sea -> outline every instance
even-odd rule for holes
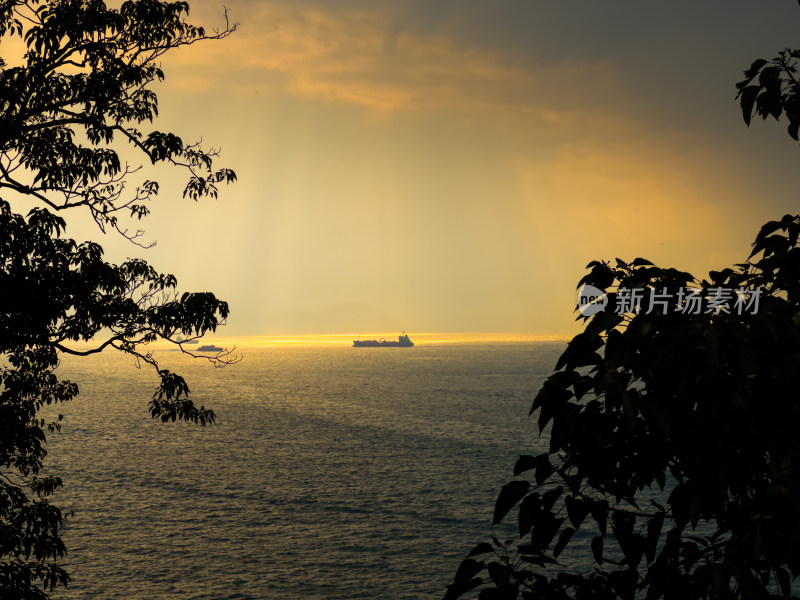
[[[52,593],[54,599],[240,600],[441,599],[461,560],[479,541],[513,537],[514,524],[491,527],[493,507],[501,486],[513,478],[513,465],[520,454],[539,452],[548,446],[528,414],[537,389],[551,372],[567,341],[512,336],[413,334],[414,348],[354,348],[348,336],[245,338],[213,342],[233,349],[241,361],[223,368],[157,346],[153,353],[162,366],[185,376],[195,402],[215,410],[217,421],[211,426],[153,421],[146,408],[158,381],[153,369],[115,351],[87,357],[63,356],[58,375],[80,385],[76,400],[47,410],[45,415],[64,414],[62,431],[49,434],[44,472],[61,475],[65,484],[54,501],[68,512],[63,536],[69,551],[63,562],[73,581]]]

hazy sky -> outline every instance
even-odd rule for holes
[[[233,306],[226,334],[265,334],[391,331],[489,331],[574,334],[575,287],[589,260],[642,257],[699,274],[743,260],[761,223],[798,210],[795,175],[800,152],[781,124],[757,122],[748,130],[735,100],[735,84],[754,58],[771,58],[785,46],[799,47],[800,8],[792,1],[493,0],[293,1],[226,0],[231,19],[241,26],[231,38],[186,48],[165,60],[166,82],[160,86],[160,128],[222,148],[220,163],[235,169],[240,179],[215,201],[192,202],[180,198],[180,180],[168,171],[157,170],[163,188],[146,228],[158,245],[145,253],[107,235],[103,240],[113,260],[140,253],[160,269],[174,273],[185,290],[214,291]],[[192,21],[211,27],[222,25],[222,5],[215,0],[192,1]],[[78,238],[92,231],[76,225],[69,233]]]

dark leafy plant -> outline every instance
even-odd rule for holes
[[[549,449],[540,455],[521,457],[514,468],[515,480],[504,486],[497,500],[493,522],[498,523],[515,508],[521,542],[481,544],[463,562],[445,598],[453,599],[479,587],[482,599],[653,598],[679,599],[792,597],[793,582],[800,572],[800,295],[800,217],[789,215],[760,229],[748,262],[710,273],[705,281],[676,270],[659,268],[644,260],[591,263],[582,282],[609,292],[606,309],[583,319],[587,326],[569,344],[535,399],[530,413],[537,415],[540,432],[549,434]],[[584,548],[586,563],[567,568],[562,558]],[[641,292],[641,309],[626,310],[632,289]]]
[[[771,60],[759,58],[753,62],[750,68],[745,71],[745,78],[736,85],[738,91],[737,98],[740,103],[745,123],[749,126],[752,118],[757,115],[765,119],[771,116],[777,121],[785,116],[788,121],[788,134],[797,141],[800,128],[800,81],[798,77],[798,66],[800,58],[800,51],[786,48]]]
[[[125,1],[115,10],[98,0],[0,1],[0,40],[19,36],[27,52],[7,62],[0,58],[0,214],[0,510],[0,597],[6,600],[47,598],[47,591],[70,580],[58,561],[66,551],[60,535],[64,515],[48,498],[62,485],[60,477],[40,475],[47,432],[60,428],[61,416],[48,424],[38,415],[42,406],[68,401],[78,393],[77,386],[56,376],[59,353],[87,355],[114,348],[153,366],[162,380],[150,403],[150,415],[165,421],[181,419],[205,425],[214,421],[214,412],[190,401],[188,385],[180,376],[162,368],[142,345],[162,338],[185,350],[181,343],[217,329],[229,315],[228,305],[210,293],[178,293],[175,276],[162,274],[137,258],[116,266],[103,261],[103,249],[94,242],[77,243],[63,235],[67,222],[55,213],[71,208],[87,210],[102,230],[110,227],[140,246],[141,231],[126,228],[125,218],[139,220],[148,214],[147,202],[159,193],[156,181],[144,181],[131,191],[125,187],[135,169],[122,164],[115,143],[129,143],[152,163],[168,162],[189,172],[184,197],[217,196],[217,184],[235,181],[233,170],[213,168],[216,151],[185,143],[175,134],[151,129],[157,113],[157,96],[150,87],[164,77],[157,60],[167,51],[202,40],[224,38],[235,30],[235,24],[210,34],[186,22],[188,3],[151,0]],[[218,367],[236,360],[228,351],[205,357]],[[14,211],[23,206],[27,217]]]
[[[710,273],[705,281],[678,270],[658,268],[646,260],[589,263],[590,272],[580,281],[607,293],[605,309],[583,317],[585,329],[571,341],[535,399],[530,413],[537,415],[540,434],[550,435],[548,452],[519,458],[514,470],[516,479],[503,486],[495,506],[494,525],[516,508],[519,541],[483,543],[474,548],[460,566],[445,598],[454,599],[479,589],[480,600],[505,599],[758,599],[792,597],[800,570],[800,296],[800,216],[787,215],[760,228],[747,262]],[[789,135],[797,141],[800,128],[800,50],[786,49],[771,61],[756,59],[736,88],[746,125],[753,116],[787,118]],[[565,558],[584,550],[583,561],[566,563]]]

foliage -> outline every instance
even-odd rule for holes
[[[102,248],[92,241],[79,244],[63,235],[67,222],[55,213],[70,208],[88,210],[103,231],[110,227],[137,244],[142,232],[124,227],[124,218],[140,220],[149,213],[146,202],[158,194],[158,182],[144,181],[131,192],[124,184],[137,169],[123,165],[115,144],[129,143],[153,163],[166,162],[188,171],[184,196],[194,199],[217,195],[217,184],[236,180],[232,170],[213,168],[216,151],[183,142],[176,134],[151,129],[159,107],[151,85],[165,78],[157,60],[168,50],[206,39],[224,38],[236,29],[230,24],[211,34],[186,22],[188,3],[151,0],[125,1],[115,10],[98,0],[1,0],[0,5],[0,39],[22,38],[27,53],[8,62],[0,59],[0,221],[0,503],[0,597],[11,600],[47,597],[46,591],[70,580],[58,561],[66,551],[60,536],[64,515],[48,498],[62,485],[59,477],[40,475],[45,452],[46,431],[59,429],[61,417],[49,424],[38,417],[41,406],[68,401],[78,393],[77,386],[56,376],[59,353],[89,355],[113,347],[153,366],[162,380],[150,403],[150,415],[165,421],[181,419],[203,424],[214,422],[213,411],[193,405],[185,380],[160,366],[140,345],[163,338],[185,351],[181,342],[197,338],[224,323],[230,309],[211,293],[177,293],[175,277],[158,273],[143,260],[133,258],[118,266],[104,262]],[[226,351],[206,358],[219,367],[233,360]],[[14,211],[15,206],[28,207],[26,217]]]
[[[522,456],[515,466],[515,480],[504,486],[496,502],[494,522],[499,523],[515,506],[521,543],[480,544],[463,562],[445,598],[457,598],[480,586],[480,599],[513,598],[746,598],[789,597],[800,568],[800,467],[800,405],[800,246],[800,217],[788,216],[760,230],[748,262],[719,271],[700,281],[681,271],[659,268],[644,260],[591,263],[582,282],[610,292],[607,308],[586,320],[586,327],[569,344],[535,399],[531,411],[537,414],[539,430],[550,434],[549,450],[537,456]],[[615,309],[624,290],[654,291],[677,301],[620,314]],[[569,567],[561,559],[577,547],[590,548],[595,567]],[[736,305],[737,291],[761,289],[760,302],[747,311]],[[699,308],[686,312],[685,286],[694,287],[705,300]]]
[[[56,211],[79,206],[86,207],[101,227],[120,228],[118,210],[140,219],[149,213],[146,202],[159,192],[157,182],[144,181],[131,196],[124,196],[124,180],[132,171],[127,165],[123,166],[111,143],[122,140],[141,150],[153,162],[168,162],[187,168],[191,174],[183,194],[194,199],[217,195],[216,183],[233,181],[236,175],[229,169],[212,169],[212,157],[217,153],[203,151],[199,144],[187,144],[173,133],[154,130],[146,132],[138,128],[153,122],[158,113],[157,97],[150,85],[165,78],[157,60],[167,51],[205,39],[226,37],[235,26],[208,37],[204,29],[187,24],[188,3],[145,0],[124,2],[119,10],[108,9],[102,1],[63,0],[51,2],[5,0],[0,3],[0,35],[22,36],[28,49],[23,66],[3,69],[0,79],[0,150],[2,154],[0,187],[35,198]],[[17,179],[14,172],[20,169],[33,176],[28,182]],[[134,238],[141,233],[122,232]],[[81,144],[78,138],[85,138],[90,144]]]
[[[478,544],[462,562],[444,599],[452,600],[480,588],[479,599],[715,599],[791,597],[800,568],[800,421],[800,216],[787,215],[760,228],[747,262],[710,273],[706,281],[674,269],[661,269],[646,260],[589,263],[590,272],[580,282],[607,292],[605,309],[583,318],[586,328],[570,342],[535,399],[530,413],[538,416],[539,433],[549,435],[549,450],[536,456],[521,456],[514,469],[515,479],[503,487],[495,504],[494,525],[516,508],[519,539]],[[756,59],[736,87],[746,125],[756,116],[788,119],[788,134],[797,141],[800,130],[800,50],[786,49],[771,61]],[[567,549],[587,554],[577,562],[566,560]],[[637,309],[630,299],[638,294],[646,302]],[[649,297],[669,300],[646,303]]]
[[[745,123],[749,126],[752,118],[757,115],[765,119],[771,116],[777,121],[784,115],[789,122],[788,133],[795,140],[799,140],[800,124],[800,80],[798,80],[798,65],[800,65],[800,51],[786,48],[770,61],[760,58],[754,61],[744,74],[745,78],[736,85],[738,91],[737,95],[742,111]]]

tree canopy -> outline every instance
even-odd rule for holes
[[[186,22],[189,9],[187,2],[126,1],[116,10],[97,0],[9,1],[0,1],[0,40],[20,37],[26,50],[23,56],[0,58],[0,354],[3,360],[0,369],[0,596],[5,599],[47,598],[47,591],[70,580],[58,561],[66,551],[60,535],[64,515],[49,498],[62,482],[57,476],[40,476],[47,432],[59,429],[61,417],[48,424],[38,416],[42,406],[71,400],[79,391],[74,383],[59,380],[55,371],[60,353],[87,355],[113,348],[154,366],[161,380],[150,402],[150,415],[165,421],[181,419],[205,425],[214,421],[214,412],[191,402],[188,385],[179,375],[162,368],[143,345],[161,338],[186,351],[182,343],[216,330],[229,315],[228,305],[210,293],[179,293],[175,276],[158,273],[142,259],[131,259],[118,266],[104,261],[102,246],[92,242],[79,243],[65,236],[66,220],[58,214],[68,209],[87,210],[103,231],[111,228],[138,245],[142,231],[125,225],[148,215],[147,203],[158,194],[158,182],[145,180],[132,190],[125,187],[135,168],[121,162],[118,143],[130,144],[151,163],[165,162],[187,171],[186,198],[216,197],[218,184],[235,181],[235,172],[213,165],[218,152],[152,127],[159,110],[153,85],[164,78],[158,60],[166,51],[203,40],[224,38],[237,28],[233,23],[211,33]],[[217,366],[233,361],[227,351],[205,357]]]
[[[543,599],[664,598],[668,600],[797,597],[795,581],[800,573],[800,304],[800,216],[787,215],[760,228],[747,261],[710,273],[705,280],[675,269],[661,268],[644,259],[591,262],[579,286],[594,286],[601,297],[579,315],[585,329],[570,342],[530,408],[542,435],[550,437],[548,448],[541,454],[521,456],[514,468],[514,479],[503,487],[495,503],[494,524],[516,515],[518,539],[480,543],[461,564],[445,598],[456,599],[480,589],[479,599]],[[756,60],[736,88],[746,124],[755,116],[789,119],[789,134],[797,140],[800,123],[800,87],[795,73],[800,51],[786,50],[772,61]]]

